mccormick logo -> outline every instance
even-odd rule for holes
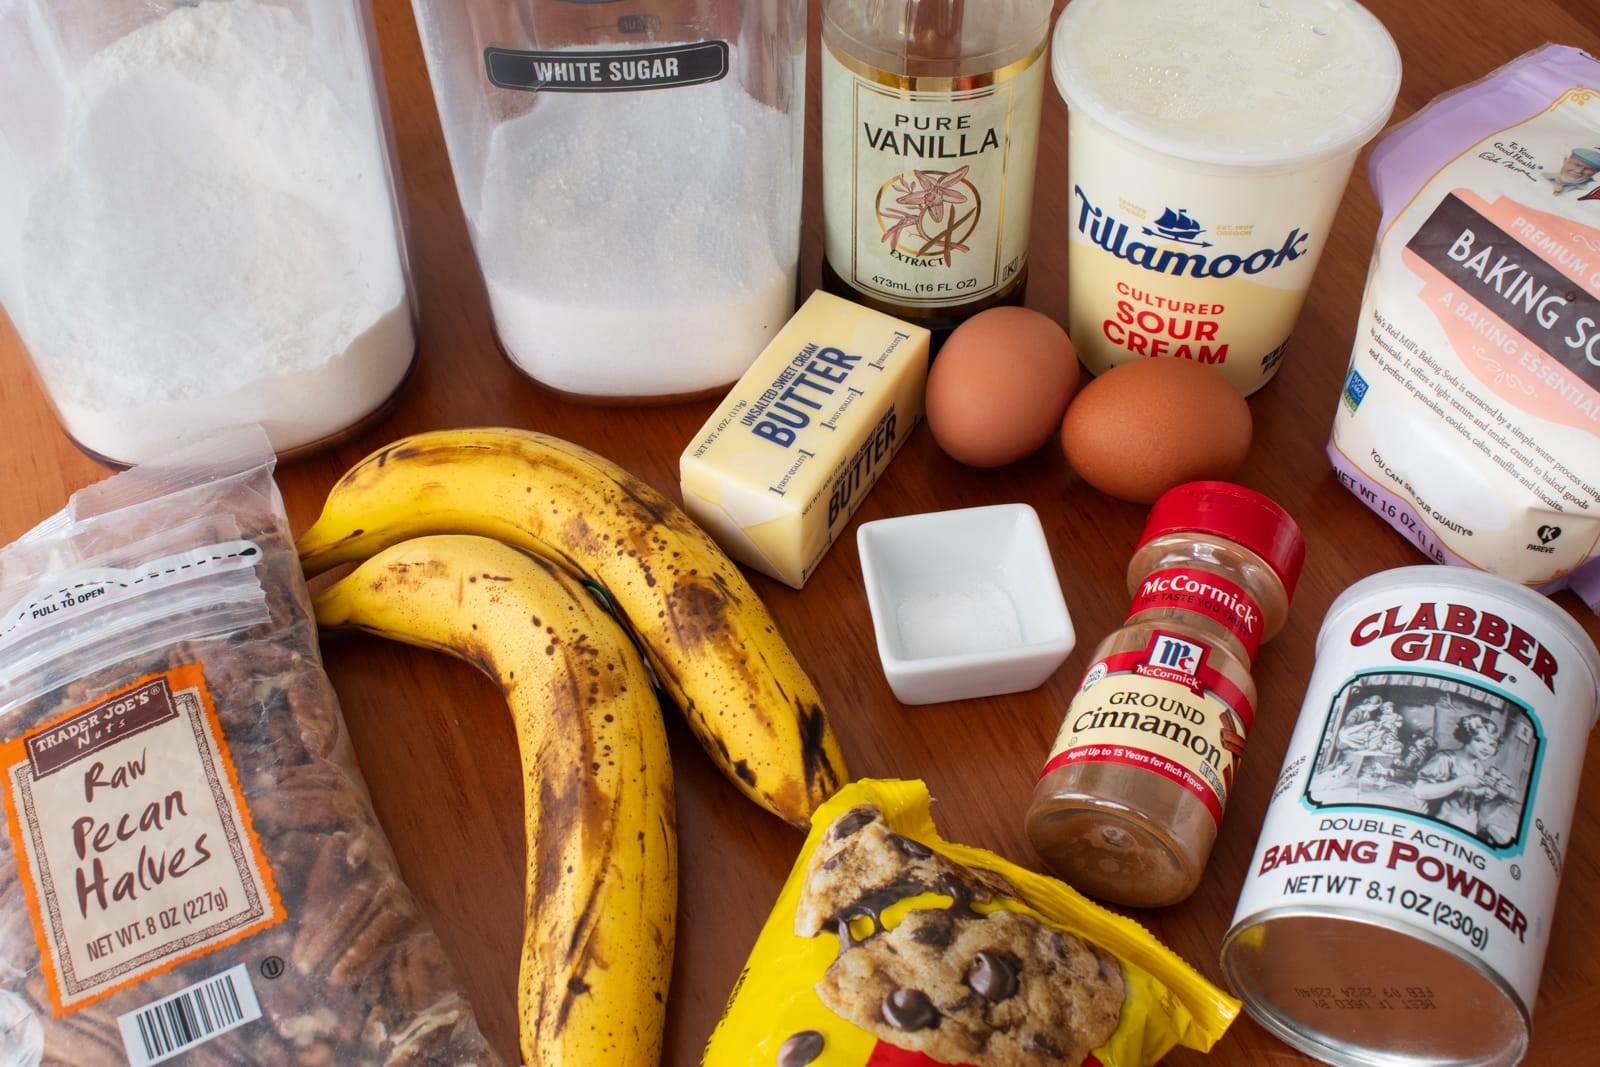
[[[1074,185],[1074,193],[1081,203],[1076,228],[1091,241],[1116,257],[1148,270],[1175,276],[1226,278],[1238,274],[1253,275],[1277,268],[1306,254],[1309,235],[1295,227],[1278,247],[1265,247],[1244,256],[1233,254],[1214,255],[1177,249],[1129,239],[1130,226],[1091,203],[1081,186]],[[1143,234],[1194,247],[1210,247],[1210,243],[1196,240],[1204,229],[1183,211],[1174,212],[1168,207],[1156,224],[1157,230],[1144,229]]]
[[[1204,689],[1197,677],[1205,663],[1206,647],[1199,643],[1188,641],[1174,635],[1158,631],[1154,635],[1142,661],[1134,667],[1134,673],[1186,685],[1198,693]]]
[[[1424,602],[1415,606],[1394,606],[1361,619],[1351,633],[1350,644],[1358,648],[1382,639],[1391,639],[1390,654],[1401,662],[1431,661],[1472,671],[1497,682],[1506,680],[1509,672],[1503,668],[1503,655],[1524,664],[1553,692],[1559,665],[1554,655],[1526,630],[1493,613],[1462,605]]]
[[[1225,623],[1229,618],[1248,634],[1259,635],[1262,625],[1259,608],[1242,590],[1232,589],[1201,574],[1159,572],[1145,580],[1138,593],[1133,611],[1146,606],[1166,606],[1174,603],[1174,598],[1194,598],[1202,609],[1211,609],[1206,613],[1222,616]],[[1188,606],[1179,599],[1178,604]]]
[[[1158,634],[1152,644],[1147,662],[1152,665],[1172,669],[1192,676],[1197,672],[1205,650],[1198,644],[1181,640],[1170,635]]]

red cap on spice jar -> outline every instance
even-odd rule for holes
[[[1278,503],[1255,491],[1233,483],[1218,481],[1196,481],[1174,487],[1155,500],[1138,543],[1139,547],[1160,536],[1183,532],[1204,532],[1224,537],[1254,552],[1268,564],[1282,582],[1287,598],[1292,596],[1305,558],[1305,540],[1293,518]]]

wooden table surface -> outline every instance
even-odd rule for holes
[[[1053,447],[1011,468],[979,472],[948,461],[921,428],[859,510],[856,522],[936,509],[1024,501],[1041,513],[1081,645],[1049,683],[1033,693],[924,708],[896,703],[879,668],[851,526],[802,593],[755,575],[754,582],[822,691],[855,774],[926,779],[944,835],[1032,863],[1020,822],[1036,775],[1089,651],[1125,614],[1124,571],[1145,510],[1107,498],[1079,483]],[[520,787],[513,733],[501,699],[485,679],[463,664],[369,639],[330,640],[325,653],[378,811],[407,877],[460,969],[485,1031],[509,1059],[516,1054],[514,992],[524,884]],[[1314,637],[1328,603],[1358,577],[1423,560],[1411,547],[1340,487],[1323,457],[1378,217],[1359,165],[1278,380],[1251,400],[1257,436],[1238,480],[1278,499],[1308,535],[1308,560],[1286,629],[1259,656],[1260,713],[1243,773],[1202,888],[1186,903],[1138,917],[1215,980],[1218,953],[1312,664]],[[406,0],[375,0],[411,224],[413,261],[423,317],[419,367],[390,419],[329,454],[283,467],[279,478],[297,531],[310,522],[336,475],[373,448],[402,433],[442,427],[499,424],[537,428],[598,449],[677,499],[676,458],[711,402],[652,409],[593,408],[564,402],[527,383],[498,354],[458,202],[411,13]],[[794,857],[800,836],[749,804],[718,776],[681,724],[669,723],[679,795],[682,885],[665,1063],[693,1065]],[[1548,39],[1600,50],[1600,6],[1589,0],[1368,0],[1397,39],[1406,69],[1396,118]],[[1600,744],[1592,739],[1537,1014],[1530,1064],[1594,1063],[1600,1031]],[[0,540],[11,540],[105,471],[76,451],[55,425],[13,332],[0,319]],[[1047,88],[1036,199],[1029,304],[1065,322],[1067,199],[1064,107]],[[816,57],[813,46],[802,278],[809,289],[820,277]],[[1242,1016],[1216,1050],[1216,1063],[1299,1063],[1300,1057]],[[1560,597],[1593,636],[1600,627],[1573,597]],[[1169,1063],[1198,1062],[1180,1051]]]

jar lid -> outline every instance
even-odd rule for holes
[[[1284,587],[1286,598],[1292,598],[1305,556],[1305,540],[1293,518],[1278,503],[1255,491],[1236,484],[1219,481],[1195,481],[1168,490],[1153,504],[1138,546],[1168,534],[1183,532],[1211,533],[1232,541],[1260,556],[1275,573]]]

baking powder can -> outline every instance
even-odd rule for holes
[[[1562,609],[1523,587],[1492,575],[1434,566],[1389,570],[1356,583],[1332,604],[1317,640],[1317,661],[1220,958],[1227,981],[1259,1023],[1299,1050],[1335,1064],[1505,1065],[1519,1062],[1526,1048],[1589,733],[1600,710],[1600,656],[1582,629]]]

